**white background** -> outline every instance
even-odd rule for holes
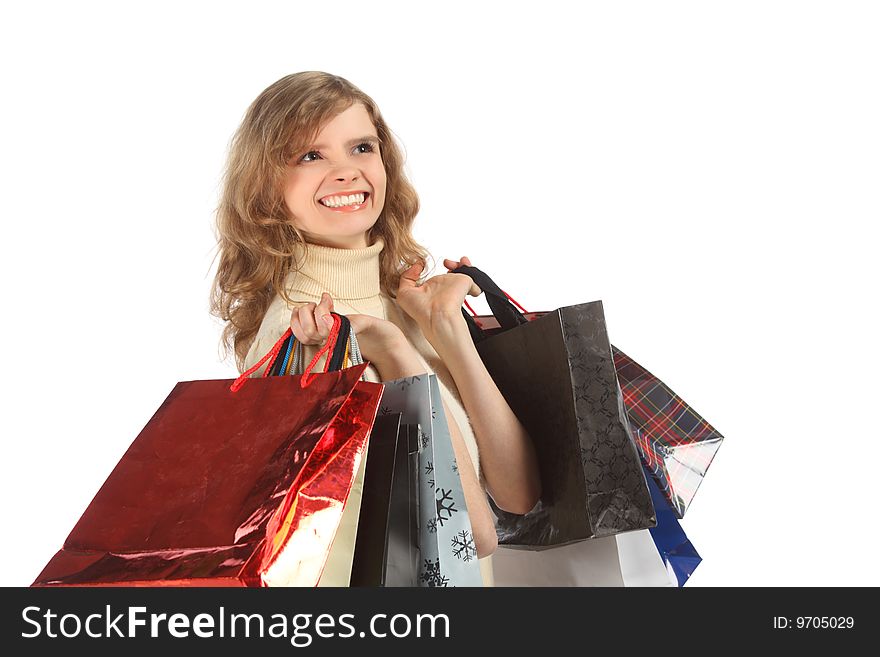
[[[324,70],[344,76],[372,96],[406,149],[408,171],[423,201],[415,232],[442,266],[442,258],[468,255],[526,307],[539,311],[602,298],[612,342],[660,376],[727,437],[683,524],[704,559],[688,585],[880,585],[876,554],[877,364],[876,222],[880,219],[880,85],[880,11],[871,2],[539,2],[405,2],[5,3],[0,18],[3,239],[2,504],[0,585],[29,585],[56,551],[114,465],[178,380],[235,377],[234,364],[218,359],[219,322],[207,314],[214,263],[213,215],[228,142],[250,102],[275,79],[299,70]]]

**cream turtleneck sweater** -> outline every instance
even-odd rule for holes
[[[390,321],[399,327],[415,349],[426,373],[436,373],[441,394],[460,430],[478,476],[482,482],[479,465],[479,454],[474,434],[454,381],[449,371],[414,320],[401,309],[396,302],[380,290],[380,255],[385,242],[378,237],[375,243],[363,249],[342,249],[310,244],[307,251],[300,245],[294,255],[300,270],[289,274],[285,283],[287,293],[294,302],[319,302],[323,292],[330,294],[333,299],[335,312],[343,315],[364,314]],[[268,352],[290,326],[291,308],[280,295],[276,295],[265,314],[257,335],[246,356],[244,365],[247,370]],[[485,585],[492,585],[491,557],[479,560]],[[310,362],[317,350],[318,346],[303,346],[304,363]],[[365,371],[368,381],[380,382],[378,371],[370,364]],[[322,356],[313,371],[323,371],[327,356]],[[261,376],[265,368],[262,367],[251,376]]]

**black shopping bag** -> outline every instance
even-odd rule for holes
[[[655,512],[628,421],[616,372],[601,301],[564,307],[529,320],[516,309],[497,285],[478,268],[463,266],[453,272],[468,274],[484,292],[501,330],[487,334],[462,310],[481,358],[500,391],[535,443],[541,477],[542,497],[533,510],[524,515],[509,514],[494,506],[499,544],[539,549],[656,526]]]
[[[419,585],[419,572],[420,556],[418,532],[419,528],[419,449],[421,432],[418,424],[401,424],[395,457],[389,514],[384,586],[401,586],[414,587]]]
[[[389,587],[414,587],[418,585],[418,551],[417,528],[418,426],[401,424],[401,413],[378,415],[370,438],[350,586]]]

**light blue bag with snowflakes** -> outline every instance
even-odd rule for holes
[[[483,586],[472,529],[454,456],[450,433],[443,407],[436,375],[425,374],[386,382],[380,406],[382,413],[402,413],[402,423],[419,425],[421,431],[419,450],[419,585],[424,587]]]

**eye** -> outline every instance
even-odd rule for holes
[[[353,150],[358,154],[364,154],[376,152],[377,148],[377,143],[365,141],[355,146]],[[315,161],[322,156],[318,152],[313,150],[304,154],[299,160],[299,162],[306,163]]]

